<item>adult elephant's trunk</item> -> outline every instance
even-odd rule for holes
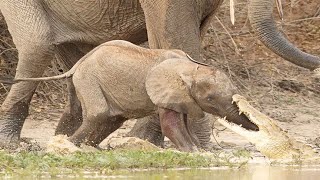
[[[320,58],[316,56],[303,52],[297,48],[285,38],[277,28],[274,20],[272,16],[274,0],[250,0],[249,7],[248,6],[249,14],[249,19],[252,26],[257,33],[259,38],[264,44],[266,46],[274,52],[283,58],[297,65],[308,69],[313,70],[320,67]]]

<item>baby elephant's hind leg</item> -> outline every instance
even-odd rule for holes
[[[81,125],[83,120],[82,115],[82,110],[80,102],[76,95],[76,92],[73,83],[71,79],[68,79],[68,80],[69,101],[62,116],[61,117],[58,125],[55,132],[55,135],[61,134],[65,135],[70,136],[75,133],[75,132]]]
[[[110,117],[102,119],[101,124],[102,125],[98,125],[95,132],[89,135],[86,139],[85,144],[96,147],[97,146],[109,135],[116,130],[122,126],[124,121],[128,119],[127,118],[120,116],[112,116],[114,117]]]
[[[126,119],[120,116],[116,116],[110,117],[109,110],[109,106],[107,101],[98,83],[94,80],[89,77],[78,77],[75,75],[73,79],[75,87],[77,91],[77,95],[79,98],[83,111],[83,122],[80,127],[76,131],[69,139],[73,144],[79,145],[82,143],[95,147],[109,135],[121,126]]]
[[[108,117],[104,114],[100,114],[96,116],[95,117],[91,116],[87,118],[77,131],[76,131],[74,135],[71,136],[69,140],[75,144],[79,146],[82,143],[95,147],[96,147],[109,135],[120,127],[126,119],[127,118],[121,117],[123,116]]]

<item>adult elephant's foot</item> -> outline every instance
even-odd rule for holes
[[[128,134],[128,136],[132,136],[137,137],[141,139],[146,140],[157,146],[163,147],[164,141],[164,136],[162,135],[160,123],[158,115],[152,115],[137,120],[137,121],[132,129]]]
[[[81,112],[81,106],[80,109],[77,111],[70,111],[70,109],[69,104],[65,109],[65,110],[61,117],[57,127],[55,131],[55,135],[65,135],[69,136],[73,135],[76,130],[81,126],[83,120]]]
[[[20,135],[24,120],[25,117],[13,115],[9,115],[5,113],[2,111],[0,111],[0,149],[15,149],[19,146],[20,142]]]

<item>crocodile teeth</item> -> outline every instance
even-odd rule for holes
[[[238,107],[239,100],[234,98],[232,98],[232,104],[235,103]]]

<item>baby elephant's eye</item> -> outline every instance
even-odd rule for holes
[[[211,96],[206,99],[210,102],[214,101],[213,100],[213,96],[212,98]]]

